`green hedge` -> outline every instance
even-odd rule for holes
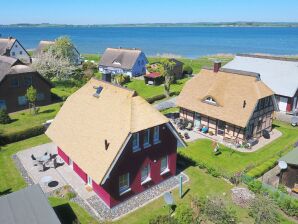
[[[1,134],[0,137],[0,144],[3,145],[19,141],[24,140],[28,138],[34,137],[42,134],[45,132],[45,128],[43,125],[39,125],[27,129],[12,133],[6,134]]]
[[[160,94],[158,95],[154,95],[156,96],[146,98],[146,101],[151,104],[155,102],[156,101],[161,100],[167,97],[166,96],[165,94]],[[171,96],[175,96],[179,95],[180,92],[178,91],[173,91],[175,92],[171,92],[170,95]]]
[[[272,169],[272,168],[276,166],[278,158],[279,157],[275,157],[259,165],[252,169],[248,172],[247,171],[247,175],[252,177],[257,178],[261,176],[265,173]]]

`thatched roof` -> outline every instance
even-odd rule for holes
[[[222,70],[216,73],[212,70],[206,69],[202,69],[200,73],[187,82],[184,87],[177,100],[177,105],[184,108],[206,115],[210,117],[224,121],[244,128],[247,124],[257,104],[259,99],[273,95],[273,91],[261,81],[258,78],[258,74],[244,72],[233,70]],[[214,104],[206,103],[206,100],[210,96],[216,103]]]
[[[92,78],[89,82],[68,98],[45,134],[56,144],[91,177],[97,183],[101,183],[107,172],[115,159],[130,138],[131,134],[146,129],[169,122],[167,118],[158,111],[142,98],[136,95],[134,91]],[[98,97],[93,96],[97,87],[103,88]],[[105,148],[105,140],[109,143],[108,149]]]

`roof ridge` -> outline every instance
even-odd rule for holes
[[[293,58],[289,58],[281,56],[266,55],[256,54],[236,54],[236,56],[245,57],[255,58],[262,59],[277,60],[281,61],[298,62],[298,59]]]

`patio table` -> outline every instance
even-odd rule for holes
[[[50,160],[50,155],[48,154],[46,155],[44,155],[38,158],[38,161],[43,162],[48,162],[46,161]]]

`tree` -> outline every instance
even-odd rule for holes
[[[168,59],[163,59],[161,62],[162,66],[161,73],[164,77],[165,81],[164,84],[165,94],[167,98],[170,96],[170,87],[174,80],[175,80],[175,76],[173,72],[173,69],[175,65],[175,62],[172,61],[172,62]]]
[[[33,62],[33,67],[42,75],[46,78],[50,80],[55,78],[59,80],[64,80],[72,78],[82,78],[83,73],[76,65],[76,54],[74,46],[71,41],[68,37],[60,37],[56,39],[54,44],[49,46],[44,52],[40,53],[37,57]]]
[[[76,56],[75,48],[70,38],[66,36],[62,36],[56,39],[54,44],[49,46],[50,47],[46,50],[48,51],[54,55],[55,55],[60,58],[68,59],[71,64],[75,64],[77,59]]]
[[[35,104],[37,99],[37,90],[32,86],[31,86],[27,89],[26,94],[27,95],[25,95],[29,103],[29,109],[31,114],[31,108],[33,108],[33,111],[35,115],[37,112]]]
[[[76,73],[77,69],[69,60],[68,58],[59,57],[55,52],[47,51],[45,51],[37,56],[36,60],[33,61],[33,66],[41,75],[50,80],[55,78],[59,80],[66,80],[72,78],[72,75]]]
[[[0,124],[7,124],[11,122],[11,119],[9,115],[5,109],[0,109]]]
[[[260,194],[254,199],[252,201],[249,207],[249,215],[254,218],[256,224],[272,224],[279,223],[279,220],[275,205],[273,201],[268,197]]]

